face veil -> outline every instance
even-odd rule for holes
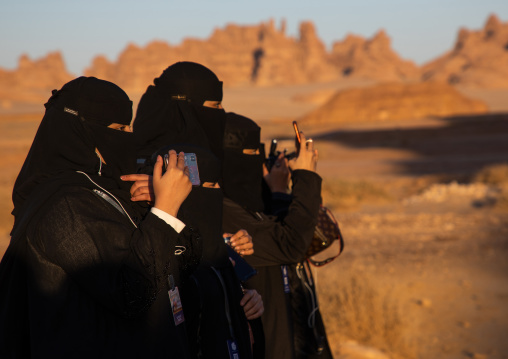
[[[45,105],[46,111],[21,170],[16,180],[13,191],[14,215],[17,216],[24,203],[39,184],[67,176],[66,174],[81,171],[97,178],[101,165],[94,148],[98,148],[107,163],[104,167],[101,180],[110,179],[113,183],[106,185],[111,188],[117,188],[125,185],[116,177],[117,173],[134,170],[135,166],[135,155],[129,152],[133,145],[134,137],[130,134],[108,128],[111,123],[129,125],[132,118],[132,103],[125,92],[113,83],[91,77],[80,77],[67,83],[58,91],[54,90],[53,94]],[[55,185],[54,191],[59,190]]]
[[[168,67],[159,77],[154,80],[154,85],[149,86],[143,95],[138,106],[134,123],[134,132],[138,146],[140,157],[149,158],[153,152],[164,146],[174,143],[187,143],[210,149],[215,156],[221,160],[223,155],[222,145],[225,122],[225,112],[221,109],[208,108],[203,106],[204,101],[222,101],[222,83],[212,71],[202,65],[190,62],[178,62]]]
[[[262,212],[264,208],[262,196],[263,171],[262,167],[263,161],[263,157],[260,150],[260,127],[253,121],[245,117],[232,113],[227,113],[224,141],[223,184],[224,195],[242,206],[252,211]]]

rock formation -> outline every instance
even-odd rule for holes
[[[113,63],[103,56],[96,56],[84,74],[109,80],[116,83],[134,96],[144,92],[147,86],[170,64],[182,60],[199,62],[211,68],[227,86],[260,86],[289,85],[337,80],[347,78],[370,80],[376,82],[438,81],[470,86],[489,88],[508,88],[508,23],[502,24],[496,16],[492,15],[483,29],[478,31],[460,30],[455,46],[452,50],[420,69],[412,62],[401,59],[392,49],[389,36],[382,30],[369,39],[350,34],[344,39],[333,44],[332,50],[328,51],[320,39],[312,22],[301,22],[298,37],[286,36],[286,24],[283,20],[277,29],[273,20],[256,25],[243,26],[232,24],[216,29],[208,39],[187,38],[178,45],[172,45],[162,41],[154,41],[143,47],[130,43]],[[30,60],[25,54],[20,58],[18,68],[12,71],[0,70],[0,106],[7,107],[16,102],[41,103],[47,99],[51,89],[58,88],[73,77],[66,71],[64,62],[60,53],[55,52],[37,60]]]
[[[333,62],[341,71],[344,76],[354,77],[384,81],[415,80],[420,76],[420,70],[413,62],[402,60],[391,48],[391,41],[385,31],[381,30],[375,36],[370,39],[365,39],[361,37],[353,35],[349,35],[342,41],[334,42],[331,56]]]
[[[474,114],[485,113],[489,110],[483,102],[467,98],[460,93],[452,86],[445,83],[425,82],[423,83],[385,83],[363,88],[348,89],[338,92],[325,104],[303,118],[302,123],[314,124],[337,123],[369,122],[412,119],[433,116],[439,117],[463,114]]]
[[[159,76],[166,67],[175,62],[184,60],[198,62],[212,69],[227,86],[242,85],[262,85],[291,84],[330,80],[335,79],[341,74],[331,62],[324,45],[317,36],[313,23],[305,22],[300,25],[299,37],[296,39],[285,35],[285,23],[283,22],[280,29],[276,29],[273,21],[252,26],[242,26],[231,24],[222,29],[216,29],[208,40],[186,39],[176,47],[163,42],[153,42],[142,48],[131,44],[121,53],[116,63],[112,63],[101,56],[94,59],[92,65],[85,71],[85,75],[101,77],[116,83],[127,91],[142,93],[155,77]]]
[[[458,84],[472,87],[489,88],[508,88],[508,23],[501,23],[497,16],[491,14],[483,29],[476,31],[470,31],[466,29],[460,29],[454,48],[442,56],[423,66],[423,80],[431,80],[446,81],[452,84]]]
[[[122,53],[115,64],[102,57],[96,57],[84,74],[105,78],[118,84],[129,92],[143,92],[150,83],[169,65],[177,61],[185,60],[199,62],[211,68],[224,82],[226,86],[245,85],[257,85],[261,86],[284,85],[336,80],[345,76],[394,81],[419,78],[419,70],[412,62],[401,60],[392,48],[388,37],[383,30],[371,39],[350,36],[343,41],[335,43],[333,51],[329,53],[319,38],[312,22],[301,22],[297,39],[285,34],[285,21],[278,30],[272,21],[260,25],[242,26],[231,24],[222,29],[216,29],[208,40],[186,39],[176,47],[163,42],[153,42],[142,48],[130,44]]]
[[[22,55],[19,60],[17,69],[10,71],[0,70],[0,99],[2,100],[1,107],[8,107],[15,103],[42,103],[50,97],[52,89],[59,89],[64,84],[74,77],[67,72],[62,55],[58,52],[53,52],[42,58],[36,60],[32,60],[26,55]]]

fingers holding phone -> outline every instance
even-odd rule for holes
[[[314,144],[311,139],[307,140],[304,133],[300,131],[300,143],[304,143],[304,146],[300,146],[300,150],[297,157],[289,162],[289,165],[292,170],[302,169],[311,171],[316,172],[318,156],[318,151],[314,148]]]
[[[161,156],[157,156],[157,161],[154,167],[153,178],[153,187],[155,198],[155,202],[154,207],[158,208],[176,217],[176,215],[180,206],[192,189],[192,184],[190,178],[185,172],[186,165],[183,151],[177,155],[176,151],[172,150],[168,154],[168,162],[166,172],[163,174],[163,160]]]
[[[270,189],[272,193],[277,192],[281,192],[286,193],[288,188],[290,177],[291,175],[289,170],[287,158],[281,153],[278,157],[273,166],[270,172],[266,171],[264,174],[264,179]]]

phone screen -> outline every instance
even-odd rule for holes
[[[198,186],[200,185],[200,181],[197,162],[196,154],[194,153],[185,153],[184,156],[185,165],[188,167],[189,171],[189,175],[191,182],[193,186]]]
[[[184,153],[184,160],[185,166],[187,166],[189,170],[189,177],[191,182],[193,186],[199,186],[200,184],[200,180],[197,162],[196,154],[194,153]],[[169,157],[168,153],[164,157],[164,171],[165,171],[168,165]]]
[[[301,143],[300,130],[299,132],[298,126],[296,121],[293,121],[293,125],[295,132],[295,133],[298,143]]]

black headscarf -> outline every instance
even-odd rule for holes
[[[159,78],[154,80],[154,84],[164,89],[164,92],[170,96],[183,97],[189,101],[197,105],[202,105],[206,101],[222,101],[223,95],[223,84],[211,70],[200,64],[192,62],[178,62],[165,69]]]
[[[25,161],[15,183],[12,197],[14,205],[13,214],[17,220],[31,203],[26,204],[40,184],[45,184],[45,197],[49,198],[64,183],[80,182],[82,177],[84,182],[90,182],[83,176],[76,176],[76,171],[82,171],[102,186],[127,200],[129,195],[128,184],[119,179],[120,174],[131,173],[135,170],[134,136],[130,133],[106,127],[112,123],[129,125],[132,118],[132,103],[126,93],[113,83],[91,77],[80,77],[67,83],[58,91],[54,90],[52,96],[45,105],[46,111]],[[107,163],[101,165],[99,158],[95,152],[96,147]]]
[[[180,207],[177,217],[187,225],[198,230],[203,242],[203,254],[201,266],[207,265],[211,265],[215,267],[223,267],[229,265],[227,249],[222,236],[222,207],[223,195],[220,188],[209,188],[203,187],[203,183],[208,182],[215,183],[219,180],[221,173],[219,160],[208,150],[198,146],[182,144],[174,144],[161,149],[152,156],[152,163],[155,163],[157,155],[165,156],[169,150],[173,149],[178,152],[193,153],[196,155],[200,180],[200,186],[193,186],[191,192]]]
[[[225,110],[210,108],[202,106],[205,101],[222,101],[222,83],[212,71],[202,65],[191,62],[178,62],[168,67],[159,78],[154,79],[154,85],[148,87],[138,106],[134,123],[134,132],[139,146],[138,151],[141,157],[147,158],[160,148],[172,143],[186,143],[193,144],[209,149],[222,161],[222,145],[225,122]]]
[[[264,208],[262,192],[263,178],[263,171],[262,166],[264,157],[261,153],[257,154],[245,154],[243,150],[246,149],[260,150],[260,127],[253,121],[245,117],[232,113],[227,113],[224,141],[223,184],[223,189],[225,196],[251,211],[262,212]]]

